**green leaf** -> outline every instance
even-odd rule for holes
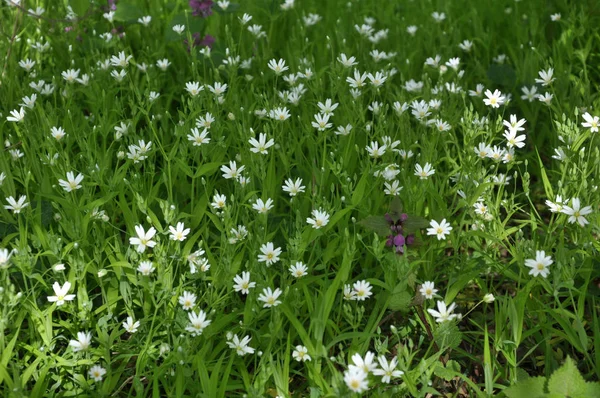
[[[536,398],[545,395],[544,386],[546,381],[544,377],[533,377],[520,381],[514,385],[503,390],[504,394],[509,398],[518,398],[525,397]]]
[[[459,363],[453,360],[449,360],[444,367],[440,362],[434,370],[434,374],[439,377],[447,381],[450,381],[456,377],[456,375],[460,373],[461,369]]]
[[[587,389],[586,383],[584,379],[581,375],[572,359],[568,357],[563,365],[551,375],[548,381],[548,391],[551,393],[572,397],[577,396],[583,396]]]
[[[117,9],[115,12],[114,19],[115,21],[126,22],[135,21],[144,15],[143,11],[139,7],[132,3],[128,2],[119,2]]]
[[[380,235],[390,235],[390,227],[388,223],[383,216],[372,216],[367,217],[357,223],[362,226],[375,232]]]
[[[74,13],[79,17],[80,17],[84,16],[89,8],[90,4],[90,0],[69,0],[69,4],[71,7]]]
[[[435,330],[434,335],[434,340],[440,349],[457,348],[460,344],[462,340],[462,334],[455,323],[451,321],[441,322],[439,327]]]
[[[515,71],[511,66],[499,64],[495,64],[490,66],[487,72],[487,76],[493,83],[507,87],[513,87],[516,82],[516,75]]]
[[[400,311],[404,312],[408,310],[411,304],[412,300],[412,296],[407,290],[407,285],[405,281],[399,283],[394,289],[391,296],[390,300],[388,304],[388,308],[393,311]]]
[[[407,220],[403,223],[403,227],[407,234],[408,233],[413,233],[420,229],[425,228],[429,226],[429,221],[426,219],[422,217],[412,216],[408,216]]]

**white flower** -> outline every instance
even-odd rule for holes
[[[216,209],[224,209],[226,205],[226,196],[222,194],[216,193],[213,197],[213,201],[211,204],[212,207]]]
[[[19,110],[13,110],[9,112],[11,116],[7,116],[6,119],[7,121],[16,122],[16,123],[20,122],[24,119],[25,115],[25,110],[21,106]]]
[[[437,301],[437,306],[438,310],[430,309],[427,310],[432,316],[436,318],[436,322],[440,323],[454,319],[457,317],[457,314],[452,314],[457,304],[453,303],[447,308],[446,305],[443,301]]]
[[[174,25],[172,28],[173,31],[180,35],[185,31],[185,26],[180,24],[176,24],[178,25]]]
[[[436,220],[431,220],[430,225],[432,227],[427,229],[427,235],[436,235],[439,240],[445,239],[445,235],[449,234],[453,228],[447,223],[445,218],[439,224]]]
[[[592,116],[587,112],[582,115],[582,117],[586,121],[580,124],[584,127],[590,128],[591,133],[592,132],[598,132],[599,130],[600,118],[597,116]]]
[[[263,289],[262,293],[259,295],[258,300],[264,302],[263,308],[275,307],[282,302],[276,299],[283,293],[278,287],[273,291],[270,287],[266,287],[268,288]]]
[[[266,262],[267,267],[268,266],[279,261],[279,256],[282,252],[281,248],[274,248],[272,241],[262,245],[260,249],[262,254],[258,255],[258,262]]]
[[[205,127],[201,133],[199,132],[198,128],[195,127],[190,130],[192,134],[188,134],[187,139],[188,137],[188,140],[193,142],[192,146],[200,146],[204,144],[208,144],[211,140],[208,136],[208,131]]]
[[[403,188],[399,185],[399,181],[395,180],[391,183],[391,184],[387,182],[384,183],[385,188],[384,191],[387,195],[397,196]]]
[[[314,117],[315,121],[311,122],[312,127],[316,128],[319,131],[324,131],[327,129],[332,127],[332,123],[329,123],[330,114],[324,114],[318,113],[320,114],[315,114]]]
[[[297,361],[300,362],[311,361],[311,357],[308,353],[308,349],[304,346],[300,345],[297,345],[292,353],[292,357]]]
[[[524,142],[526,138],[526,136],[522,134],[522,135],[517,136],[518,132],[515,130],[508,130],[504,132],[503,136],[506,138],[507,142],[507,147],[511,148],[515,146],[519,148],[521,148],[525,146]]]
[[[217,82],[215,82],[214,85],[207,85],[207,88],[217,97],[219,97],[223,95],[227,89],[228,85],[223,83]]]
[[[102,367],[99,365],[93,365],[88,372],[89,377],[93,379],[96,382],[102,381],[103,376],[106,374],[106,370]]]
[[[543,86],[547,86],[551,84],[555,79],[553,76],[553,68],[550,68],[546,71],[543,70],[538,73],[540,77],[539,79],[537,78],[536,77],[535,82],[540,84]]]
[[[190,231],[189,227],[184,229],[184,223],[182,222],[178,222],[176,228],[172,226],[169,226],[169,230],[171,234],[170,237],[171,240],[181,241],[185,240]]]
[[[490,304],[491,303],[495,301],[495,298],[493,294],[489,293],[487,294],[485,294],[482,300],[486,303]]]
[[[245,336],[241,341],[237,335],[234,335],[231,341],[227,341],[227,345],[231,348],[236,350],[236,352],[239,356],[243,356],[247,354],[252,354],[256,350],[248,345],[251,339],[251,336]]]
[[[592,213],[592,209],[589,205],[583,208],[580,208],[580,198],[572,198],[572,207],[566,206],[562,209],[562,213],[569,215],[568,222],[573,223],[578,222],[580,226],[584,227],[589,222],[584,216]]]
[[[67,281],[61,288],[58,282],[54,282],[53,287],[52,285],[55,295],[56,296],[48,296],[47,298],[49,302],[56,302],[56,305],[59,306],[63,305],[66,301],[70,301],[75,298],[75,294],[67,294],[71,287],[71,283]]]
[[[415,171],[414,175],[418,176],[421,179],[428,179],[428,177],[434,174],[435,174],[435,169],[432,169],[432,165],[430,163],[426,163],[424,167],[423,167],[419,164],[415,164]]]
[[[196,295],[190,292],[186,291],[183,292],[183,293],[178,299],[179,304],[183,307],[183,310],[187,311],[191,309],[195,306],[195,304],[197,297]]]
[[[123,328],[129,333],[133,334],[133,333],[137,332],[138,329],[140,325],[140,321],[134,321],[132,317],[128,316],[126,320],[122,324]]]
[[[341,53],[337,59],[345,68],[349,68],[353,66],[358,64],[358,62],[356,62],[356,58],[353,56],[347,57],[345,53]]]
[[[234,290],[243,294],[249,294],[249,289],[254,288],[256,283],[250,281],[250,273],[245,271],[240,275],[235,275],[234,280],[235,284],[233,286]]]
[[[169,60],[165,58],[165,59],[158,60],[156,63],[157,67],[163,71],[166,71],[167,69],[171,64]]]
[[[327,225],[329,221],[330,216],[325,212],[321,210],[316,210],[316,209],[311,212],[313,213],[312,214],[313,218],[307,218],[307,223],[311,225],[315,229],[319,229]]]
[[[505,120],[503,121],[503,125],[507,127],[511,132],[513,131],[517,132],[526,130],[523,127],[526,122],[527,121],[523,118],[519,120],[518,120],[516,115],[512,114],[510,116],[510,121]]]
[[[13,251],[9,251],[9,250],[5,248],[1,248],[3,249],[0,249],[0,269],[4,269],[8,268],[8,263],[13,253]]]
[[[374,141],[372,141],[369,146],[366,147],[366,149],[369,154],[369,156],[374,157],[372,158],[377,159],[385,154],[387,147],[388,146],[384,144],[380,147],[378,142]]]
[[[78,332],[77,335],[77,340],[70,340],[69,344],[72,348],[73,346],[73,351],[77,352],[86,350],[89,348],[91,344],[92,336],[90,332]]]
[[[359,301],[363,301],[370,297],[372,294],[371,289],[372,291],[372,287],[371,285],[368,281],[364,280],[360,281],[358,281],[354,283],[353,287],[354,291],[354,293],[352,297],[353,299]]]
[[[140,262],[140,263],[137,269],[138,272],[145,276],[149,276],[155,269],[152,262],[148,260]]]
[[[150,16],[144,16],[139,18],[138,18],[137,22],[147,27],[151,21],[152,17]]]
[[[562,211],[564,207],[568,202],[568,200],[563,200],[562,196],[557,194],[555,202],[549,201],[551,200],[546,200],[545,203],[549,208],[549,210],[553,213],[562,213]]]
[[[298,178],[294,181],[290,178],[288,178],[284,183],[282,187],[283,191],[288,192],[291,197],[293,197],[297,195],[297,194],[305,191],[305,186],[302,185],[302,179]]]
[[[51,129],[51,133],[52,137],[56,139],[58,141],[62,139],[66,134],[65,130],[61,127],[52,127]]]
[[[67,179],[66,181],[61,179],[58,180],[59,184],[66,192],[70,192],[74,190],[78,189],[82,187],[80,184],[84,178],[84,176],[80,173],[76,176],[75,177],[73,172],[67,172]]]
[[[544,251],[536,251],[536,259],[529,259],[525,260],[525,266],[530,267],[529,275],[536,277],[540,275],[544,278],[548,277],[549,271],[548,266],[554,263],[550,256],[546,256]]]
[[[382,383],[390,383],[392,378],[396,378],[402,376],[404,372],[396,369],[398,362],[397,357],[393,357],[391,361],[388,362],[384,355],[378,357],[380,368],[373,370],[373,374],[377,376],[382,376]]]
[[[204,88],[205,87],[199,84],[201,83],[195,82],[187,82],[186,85],[186,91],[193,97],[197,96]]]
[[[489,90],[486,90],[485,95],[486,97],[488,97],[483,100],[485,105],[490,106],[493,108],[497,108],[505,102],[506,98],[499,90],[495,90],[493,93]]]
[[[439,290],[434,288],[434,282],[430,281],[425,281],[421,286],[420,290],[419,290],[422,295],[427,299],[432,299],[434,295],[438,292],[438,291]]]
[[[253,147],[249,150],[254,153],[266,154],[268,153],[267,149],[274,145],[274,140],[272,139],[267,140],[267,135],[264,133],[259,133],[259,139],[253,138],[250,139],[249,142]]]
[[[156,244],[152,239],[156,233],[155,227],[151,227],[146,233],[142,225],[136,225],[135,228],[137,237],[130,237],[129,241],[131,245],[135,245],[137,246],[136,250],[141,253],[145,251],[147,247],[153,248]]]
[[[368,383],[367,374],[359,368],[351,368],[344,372],[344,381],[350,390],[354,392],[361,393],[368,390]]]
[[[226,179],[233,179],[237,180],[240,177],[241,173],[245,168],[243,165],[238,167],[236,163],[236,161],[230,161],[229,164],[229,168],[225,165],[222,166],[220,170],[223,172],[223,177]]]
[[[547,92],[542,95],[541,94],[537,96],[537,99],[541,102],[545,103],[546,105],[550,106],[553,98],[553,94]]]
[[[276,59],[273,59],[269,61],[268,65],[269,69],[273,70],[277,76],[278,75],[289,69],[286,65],[284,60],[279,58],[278,62]]]
[[[25,201],[27,199],[25,195],[21,195],[18,200],[18,201],[14,199],[15,198],[11,196],[7,198],[6,197],[6,202],[9,204],[4,206],[5,209],[12,210],[14,214],[16,214],[20,213],[23,209],[29,205],[29,203]]]
[[[296,278],[299,278],[303,276],[307,275],[307,269],[308,269],[306,265],[299,261],[295,264],[291,266],[290,266],[289,270],[292,276]]]
[[[269,198],[268,198],[266,202],[259,198],[256,201],[252,206],[253,209],[259,212],[259,214],[266,214],[269,210],[273,208],[273,200]]]
[[[190,332],[193,336],[197,336],[201,335],[204,329],[213,321],[206,319],[206,313],[201,309],[198,314],[192,311],[188,313],[188,316],[190,323],[186,328],[186,331]]]

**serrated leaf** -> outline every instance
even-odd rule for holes
[[[129,2],[119,2],[118,5],[116,12],[115,10],[114,20],[122,22],[135,21],[144,15],[143,11],[136,5]]]
[[[587,388],[586,383],[576,366],[573,360],[569,357],[568,357],[563,365],[552,374],[548,380],[548,392],[554,394],[560,394],[564,396],[579,396],[585,393]]]
[[[514,398],[529,397],[534,398],[542,396],[545,394],[544,388],[546,379],[543,377],[534,377],[532,378],[528,378],[518,382],[518,383],[503,390],[504,394],[509,398]]]
[[[412,216],[408,216],[407,220],[403,223],[403,229],[408,233],[413,233],[420,229],[425,228],[429,226],[429,221],[426,219],[422,217]]]
[[[391,234],[389,225],[387,221],[381,216],[369,216],[357,223],[362,226],[375,232],[380,235],[387,235]]]
[[[399,198],[398,197],[394,197],[394,198],[390,204],[390,215],[394,221],[395,222],[397,221],[402,213],[403,206]]]
[[[453,360],[449,360],[445,367],[440,364],[435,368],[434,373],[437,376],[447,381],[450,381],[455,378],[458,373],[460,373],[460,366],[457,362]]]
[[[459,346],[462,340],[462,334],[455,323],[451,321],[447,321],[441,323],[434,333],[434,340],[440,349],[455,348]]]
[[[388,304],[388,308],[393,311],[400,311],[404,312],[408,310],[411,304],[412,300],[412,295],[406,290],[407,288],[406,282],[400,282],[394,289],[391,295],[390,300]]]
[[[90,5],[90,1],[88,0],[69,0],[69,4],[74,13],[79,17],[80,17],[84,16],[87,11],[88,10]]]

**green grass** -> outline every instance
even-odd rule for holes
[[[0,5],[1,33],[0,130],[5,147],[1,150],[0,271],[0,396],[92,396],[311,397],[496,396],[511,385],[507,397],[531,386],[545,392],[564,385],[600,379],[599,138],[583,118],[599,115],[600,6],[593,1],[399,1],[299,1],[286,11],[279,2],[262,0],[213,7],[210,17],[193,16],[188,1],[119,1],[111,23],[105,1],[25,1],[23,6]],[[481,143],[506,151],[505,125],[512,115],[524,120],[525,145],[508,161],[481,158],[474,149]],[[378,374],[352,371],[369,353],[397,361],[396,372],[388,384]],[[575,197],[589,210],[584,227],[546,205],[559,194],[571,208]],[[194,334],[180,299],[186,291],[197,296],[191,310],[211,321]],[[404,213],[402,255],[386,244],[391,233],[386,214],[395,222]],[[139,253],[129,239],[137,237],[136,226],[156,229],[155,245]],[[470,96],[478,84],[512,98],[496,109],[484,104],[485,95]],[[536,258],[536,250],[552,258],[547,277],[530,275],[526,262]],[[347,80],[355,71],[388,77],[379,88],[367,79],[354,94]],[[311,125],[326,99],[338,104],[323,132]],[[410,113],[418,101],[441,100],[426,118],[428,125]],[[197,146],[188,138],[196,124],[200,134],[207,114],[215,119],[206,130],[211,141]],[[522,86],[554,95],[549,103],[522,99]],[[264,154],[252,152],[250,141],[261,133],[275,142]],[[454,318],[436,323],[437,301],[456,305]],[[246,271],[255,284],[246,295],[234,289],[234,278]],[[269,265],[258,259],[264,244],[281,249],[279,260]],[[453,229],[441,239],[427,233],[431,222],[446,220]],[[67,281],[74,299],[61,304],[47,300]],[[268,308],[259,298],[265,288],[280,289],[279,304]],[[241,356],[231,348],[233,336],[250,338],[251,352]],[[70,172],[84,176],[80,187],[69,192],[59,183]],[[304,189],[293,197],[281,188],[287,179],[301,178]],[[306,221],[315,209],[326,212],[329,220],[318,230]],[[38,96],[21,121],[10,121],[29,95]],[[215,37],[209,54],[202,45],[190,48],[194,35]],[[181,241],[171,239],[169,228],[180,222],[190,231]],[[222,176],[232,160],[243,167],[241,180]],[[436,173],[422,179],[415,175],[415,165],[431,164]],[[24,195],[28,204],[19,214],[4,206]],[[89,346],[77,351],[78,331],[92,334]],[[437,294],[429,299],[419,290],[426,281],[434,282]],[[554,79],[547,87],[534,81],[551,67]],[[253,208],[257,200],[274,200],[266,215]],[[132,57],[125,68],[110,63],[120,52]],[[282,59],[289,70],[277,75],[267,64]],[[291,116],[283,121],[269,117],[271,111],[285,107]],[[292,357],[298,346],[304,346],[311,360],[301,362]],[[341,53],[356,57],[357,65],[347,68],[338,60]],[[288,269],[300,261],[308,268],[298,279]],[[386,194],[384,183],[396,182],[401,189],[397,196]],[[388,147],[380,157],[369,156],[374,142]],[[220,97],[209,91],[216,81],[228,85]],[[95,364],[107,371],[97,382],[89,373]],[[357,31],[366,21],[374,26],[370,39]],[[79,69],[78,80],[69,84],[61,73]],[[185,90],[191,81],[205,87],[195,96]],[[129,316],[140,325],[133,333],[122,326]],[[138,268],[146,260],[155,269],[146,276]],[[213,205],[217,194],[225,195],[225,208]],[[375,60],[371,51],[387,52],[389,59]],[[59,126],[67,134],[58,140],[50,132]],[[46,9],[40,18],[27,14],[38,6]],[[334,133],[346,124],[353,126],[348,135]],[[153,17],[147,27],[136,21],[147,14]],[[469,52],[458,47],[465,39],[473,42]],[[180,36],[171,28],[179,23],[187,28]],[[261,24],[262,38],[247,30]],[[253,17],[245,26],[239,21],[244,12]],[[27,59],[36,62],[29,72],[21,64]],[[156,62],[165,58],[171,63],[163,71]],[[306,24],[312,13],[321,17],[314,25]],[[409,80],[422,83],[421,90],[411,90]],[[437,23],[431,13],[445,13],[445,19]],[[434,127],[444,121],[451,127],[445,132]],[[120,83],[110,73],[127,72]],[[460,57],[456,70],[445,62]],[[438,66],[425,64],[439,53]],[[369,387],[352,386],[352,376]],[[67,2],[79,16],[68,17]],[[31,87],[41,80],[51,87]]]

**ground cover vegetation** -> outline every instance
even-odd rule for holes
[[[128,396],[267,397],[600,396],[600,279],[598,229],[600,158],[599,144],[600,6],[596,1],[403,1],[329,0],[177,1],[3,0],[0,6],[0,113],[0,200],[0,395],[10,397]]]

